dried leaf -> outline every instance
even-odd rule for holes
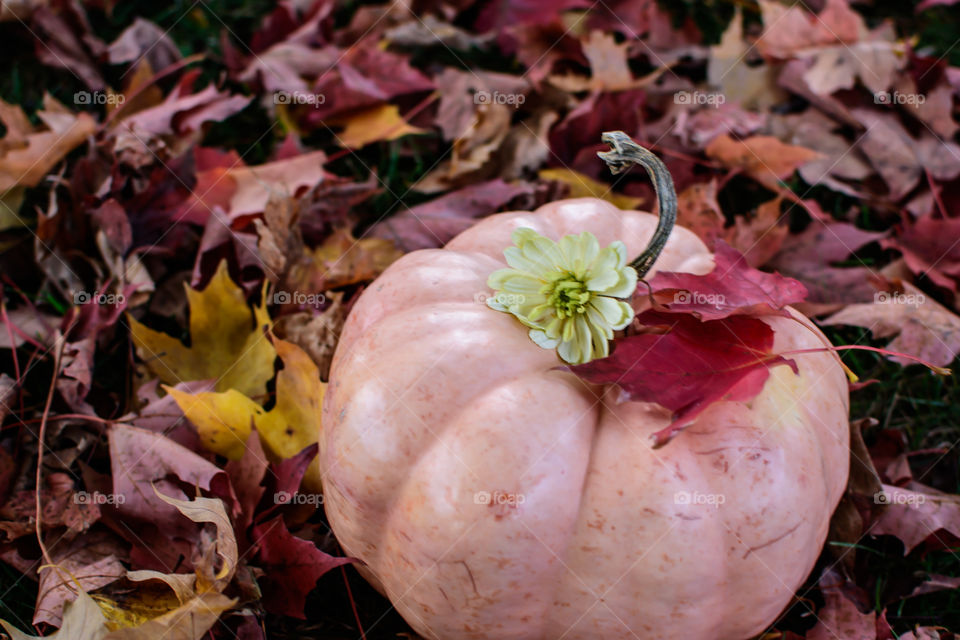
[[[0,193],[4,193],[18,186],[32,187],[38,185],[43,179],[67,154],[86,140],[96,130],[96,123],[90,115],[84,112],[74,114],[48,94],[44,94],[43,109],[36,114],[46,127],[33,130],[20,107],[0,101],[0,118],[7,130],[6,135],[0,142]],[[3,226],[13,226],[7,222]]]
[[[624,210],[637,210],[643,202],[643,199],[615,193],[611,185],[595,180],[590,177],[568,168],[547,168],[540,171],[538,175],[543,180],[557,181],[569,186],[569,197],[575,198],[582,197],[592,197],[605,200]]]

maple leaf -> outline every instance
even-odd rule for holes
[[[655,447],[663,446],[690,424],[712,404],[720,400],[745,401],[756,396],[762,389],[772,366],[787,365],[798,372],[795,362],[770,352],[774,341],[774,331],[760,319],[746,316],[735,316],[702,322],[689,315],[648,311],[636,317],[642,326],[667,326],[666,333],[642,333],[615,340],[612,354],[605,358],[568,368],[592,384],[615,384],[620,386],[622,399],[658,403],[672,412],[671,424],[653,435]]]
[[[904,260],[911,271],[916,274],[926,276],[936,284],[955,292],[960,279],[960,245],[956,240],[960,235],[960,219],[938,219],[928,215],[921,218],[914,222],[905,222],[903,230],[895,237],[882,243],[884,247],[898,249],[903,255]]]
[[[721,240],[717,244],[714,256],[715,265],[713,270],[705,275],[659,271],[648,281],[655,300],[669,312],[690,314],[702,320],[716,320],[735,315],[755,315],[775,314],[790,317],[784,306],[803,302],[807,293],[806,288],[799,281],[776,274],[769,274],[749,266],[744,256]]]
[[[232,460],[240,460],[247,449],[246,443],[254,426],[268,455],[275,460],[289,458],[317,441],[320,429],[321,407],[326,385],[320,381],[318,368],[306,353],[294,344],[276,338],[273,343],[285,367],[277,373],[275,406],[268,412],[251,399],[236,391],[188,393],[172,388],[165,388],[175,399],[186,417],[196,426],[202,442],[207,448]],[[320,491],[321,485],[318,464],[314,464],[307,473],[304,486],[310,490]]]
[[[910,283],[903,283],[904,292],[878,293],[873,303],[851,305],[822,321],[824,325],[846,324],[869,328],[875,338],[898,336],[886,346],[888,350],[905,354],[938,366],[948,366],[960,351],[960,317],[924,294]],[[904,365],[915,364],[913,360],[892,355],[891,359]]]
[[[339,566],[353,562],[352,558],[337,558],[323,552],[311,542],[290,534],[281,515],[272,520],[255,526],[251,537],[258,548],[256,559],[257,565],[267,571],[263,581],[263,601],[265,606],[274,613],[305,619],[304,610],[306,596],[315,586],[318,579],[328,571]]]
[[[270,325],[265,299],[251,310],[247,305],[242,289],[233,283],[229,276],[226,261],[222,261],[206,289],[198,291],[185,286],[190,314],[189,318],[191,346],[187,346],[172,336],[152,330],[128,316],[132,339],[138,354],[150,371],[164,382],[173,386],[183,381],[216,379],[215,388],[219,390],[234,389],[248,396],[263,396],[266,392],[266,383],[273,375],[273,365],[276,353],[264,332]]]
[[[819,153],[801,146],[789,145],[772,136],[752,136],[743,140],[735,140],[725,133],[712,140],[705,149],[707,156],[716,159],[728,168],[741,170],[774,192],[779,190],[780,181],[787,178],[799,167],[805,163],[820,157]]]
[[[550,180],[559,182],[569,187],[568,197],[572,198],[587,197],[592,197],[605,200],[624,210],[637,210],[642,203],[644,199],[616,193],[609,184],[595,180],[588,176],[568,168],[547,168],[540,171],[537,175],[544,180]]]
[[[337,141],[341,146],[349,148],[359,148],[376,141],[397,139],[406,135],[425,133],[425,130],[410,125],[400,114],[399,109],[396,105],[388,104],[372,107],[330,120],[329,124],[342,126],[343,130],[336,135]]]
[[[865,266],[839,268],[830,263],[841,262],[862,246],[882,238],[884,234],[862,230],[849,223],[839,222],[822,223],[814,221],[804,232],[786,237],[781,251],[770,261],[769,266],[786,275],[802,281],[809,291],[808,301],[812,303],[841,303],[860,302],[871,299],[876,291],[868,282],[875,272]]]

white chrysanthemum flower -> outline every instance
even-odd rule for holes
[[[615,331],[626,327],[635,315],[632,307],[620,298],[629,298],[638,284],[636,271],[628,265],[625,245],[618,240],[601,250],[595,236],[588,232],[566,236],[556,243],[528,228],[517,228],[511,236],[516,246],[507,248],[503,253],[510,268],[497,270],[489,276],[487,285],[498,293],[486,301],[492,309],[511,313],[530,329],[530,338],[542,348],[556,349],[561,359],[570,364],[580,364],[609,355],[609,343]]]

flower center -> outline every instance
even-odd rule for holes
[[[572,274],[568,272],[561,275],[543,287],[542,293],[547,296],[548,304],[556,309],[558,317],[563,318],[585,313],[587,304],[591,298],[591,294],[587,288],[585,283],[577,278]]]

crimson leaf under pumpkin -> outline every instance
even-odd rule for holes
[[[691,315],[648,311],[636,317],[640,324],[648,327],[665,326],[667,332],[635,334],[616,340],[611,356],[569,368],[578,375],[593,384],[618,384],[625,399],[658,403],[674,413],[670,425],[654,434],[654,447],[664,446],[711,404],[722,399],[737,401],[749,400],[761,391],[772,366],[786,364],[798,373],[796,362],[770,352],[774,342],[774,331],[760,319],[740,315],[702,322]]]

